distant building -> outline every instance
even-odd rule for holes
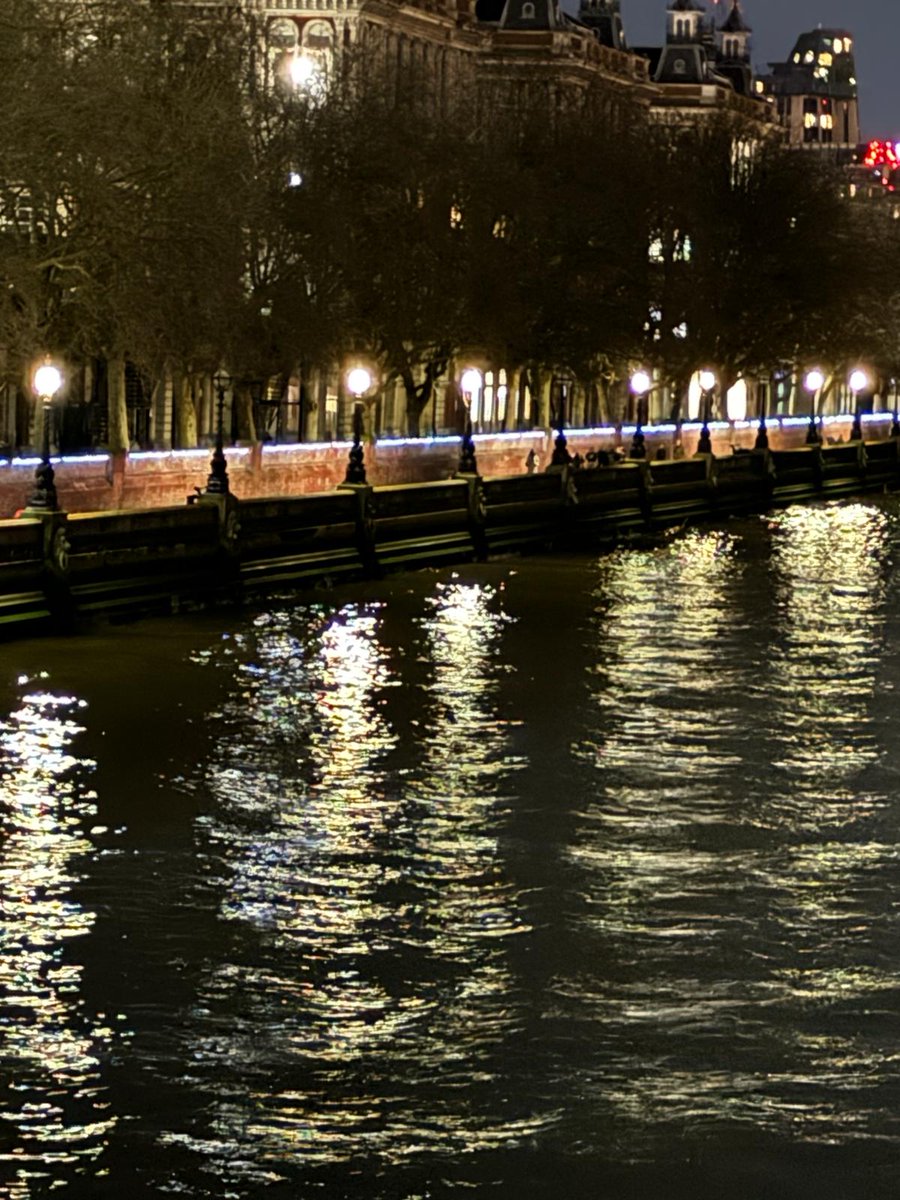
[[[731,0],[724,22],[718,28],[701,0],[670,0],[667,11],[666,42],[660,47],[638,47],[637,51],[649,60],[650,77],[656,88],[650,109],[661,119],[676,121],[693,121],[718,112],[729,112],[770,126],[776,120],[774,108],[764,95],[754,87],[750,56],[750,28],[745,21],[740,0]]]
[[[791,145],[814,151],[830,153],[840,161],[849,161],[860,141],[858,94],[852,35],[845,30],[820,28],[800,35],[788,62],[770,64],[771,72],[757,81],[760,93],[773,99]]]

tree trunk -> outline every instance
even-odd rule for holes
[[[252,444],[257,441],[257,432],[254,417],[252,396],[249,388],[245,386],[239,386],[236,393],[238,439],[245,443]]]
[[[177,391],[176,414],[177,444],[179,449],[192,449],[197,447],[197,415],[193,392],[193,381],[190,376],[185,375],[180,378]]]
[[[115,454],[128,451],[130,443],[126,399],[125,374],[125,362],[123,358],[118,357],[109,360],[107,366],[107,398],[108,426],[107,441],[110,452]]]

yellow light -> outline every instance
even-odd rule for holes
[[[699,381],[701,388],[705,391],[710,391],[716,386],[716,376],[714,372],[710,370],[702,370],[699,374]]]
[[[807,390],[813,392],[820,390],[823,386],[825,381],[825,377],[822,371],[817,368],[811,370],[805,375],[804,385]]]
[[[358,398],[370,389],[372,382],[372,377],[369,371],[362,367],[357,367],[352,369],[347,373],[346,380],[348,389]]]
[[[52,397],[59,389],[62,383],[62,377],[60,372],[53,364],[45,363],[36,370],[34,376],[34,389],[38,395]]]
[[[472,395],[480,392],[482,385],[482,375],[476,368],[468,368],[463,373],[461,379],[461,385],[463,392]]]
[[[304,54],[293,57],[290,64],[290,74],[291,80],[295,87],[308,88],[312,85],[318,73],[318,68],[314,60]]]

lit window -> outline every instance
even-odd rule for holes
[[[832,114],[822,114],[820,118],[820,124],[823,129],[833,129],[833,118]]]
[[[680,324],[673,328],[672,333],[677,339],[685,339],[688,334],[687,322],[681,322]]]
[[[804,127],[809,128],[816,126],[816,115],[813,113],[804,113]]]
[[[808,64],[812,63],[815,59],[815,55],[812,50],[808,50],[804,56],[804,62]]]
[[[826,51],[819,54],[818,59],[819,66],[831,66],[833,62],[833,55],[829,52]]]
[[[450,212],[450,227],[455,230],[463,228],[463,214],[461,208],[455,203],[451,205]]]
[[[650,241],[648,249],[648,257],[651,262],[664,262],[663,242],[659,236]]]
[[[843,40],[840,38],[836,38],[834,41],[834,50],[836,54],[840,54],[843,52],[844,46]]]

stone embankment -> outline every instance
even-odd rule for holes
[[[74,628],[91,617],[119,618],[191,604],[230,602],[398,569],[553,547],[606,547],[621,538],[684,523],[754,512],[789,503],[900,487],[900,437],[890,436],[890,420],[871,419],[864,428],[864,439],[805,446],[805,423],[770,429],[770,449],[754,451],[724,440],[726,429],[714,428],[714,454],[657,458],[667,432],[648,430],[646,460],[523,472],[529,450],[544,469],[552,453],[552,440],[542,432],[477,439],[478,475],[452,476],[459,452],[459,439],[366,448],[370,484],[342,485],[347,447],[300,447],[227,454],[232,490],[228,495],[210,495],[186,489],[186,464],[205,482],[205,454],[173,468],[173,455],[136,460],[159,467],[155,472],[131,465],[109,484],[122,501],[135,499],[134,479],[144,479],[143,504],[127,507],[93,504],[93,511],[77,511],[100,485],[94,460],[64,465],[56,474],[62,511],[0,520],[0,630],[8,635]],[[583,456],[604,446],[603,430],[570,435],[568,449]],[[296,477],[298,460],[304,460],[320,490],[302,491]],[[18,474],[20,506],[31,482],[28,471]],[[753,442],[754,427],[726,432]],[[261,487],[281,488],[281,494],[254,495]],[[683,434],[685,451],[692,450],[690,430]]]

